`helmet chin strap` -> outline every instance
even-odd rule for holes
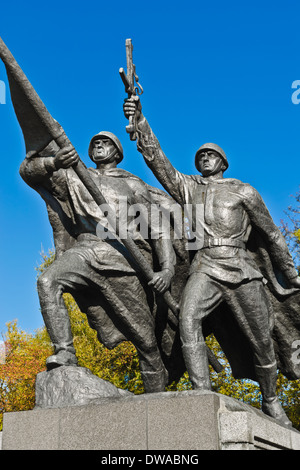
[[[220,159],[220,160],[216,165],[214,169],[208,174],[204,175],[207,176],[211,176],[216,174],[220,172],[220,171],[224,171],[224,163],[222,159]]]
[[[213,169],[213,174],[219,173],[222,170],[224,170],[224,163],[222,159],[220,159],[220,160],[217,164],[214,170]]]
[[[107,163],[111,158],[117,154],[118,151],[115,147],[113,150],[107,157],[103,158],[100,159],[95,161],[93,157],[93,160],[96,163]]]

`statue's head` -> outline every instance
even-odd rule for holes
[[[211,143],[208,143],[201,146],[196,153],[195,158],[195,165],[197,169],[203,176],[207,176],[218,173],[220,171],[226,171],[229,165],[226,155],[222,148],[215,144]]]
[[[91,140],[89,145],[88,154],[92,161],[97,164],[104,163],[109,163],[115,161],[117,164],[121,162],[123,158],[123,149],[121,144],[119,140],[113,133],[106,131],[101,131],[101,132],[93,136]]]

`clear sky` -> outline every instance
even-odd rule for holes
[[[120,167],[136,174],[152,185],[158,185],[125,131],[126,121],[121,110],[125,91],[118,72],[120,66],[126,67],[125,38],[132,38],[137,72],[144,89],[142,98],[143,110],[168,157],[179,170],[188,174],[195,173],[194,153],[204,142],[216,142],[226,151],[230,165],[226,175],[249,183],[261,193],[276,223],[285,217],[284,211],[293,201],[291,196],[299,190],[300,148],[300,105],[292,103],[292,83],[300,78],[299,46],[300,42],[300,5],[298,0],[207,1],[154,0],[150,2],[98,1],[73,2],[66,0],[48,2],[16,0],[12,2],[2,2],[0,9],[0,34],[53,116],[63,127],[85,163],[89,165],[87,151],[90,138],[101,130],[109,130],[117,134],[123,144],[125,157]],[[5,323],[17,318],[22,329],[32,332],[43,324],[36,289],[36,267],[41,259],[40,252],[53,247],[52,233],[44,204],[40,197],[22,181],[19,175],[19,167],[25,155],[23,138],[10,99],[5,69],[1,62],[0,78],[6,85],[6,104],[0,104],[0,213],[1,217],[0,238],[1,267],[0,272],[0,332],[5,331]]]

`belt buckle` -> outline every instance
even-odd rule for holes
[[[222,246],[222,239],[220,238],[215,238],[217,239],[213,239],[213,246]]]
[[[222,239],[220,238],[209,238],[208,241],[208,246],[209,248],[218,246],[222,246]]]

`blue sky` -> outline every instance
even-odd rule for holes
[[[205,142],[216,142],[226,151],[230,165],[226,176],[237,178],[254,186],[262,195],[276,223],[285,217],[284,211],[293,201],[291,196],[299,190],[300,148],[300,105],[292,104],[292,83],[300,78],[299,46],[300,42],[299,14],[300,4],[297,0],[240,2],[236,1],[156,1],[149,2],[99,1],[72,2],[66,0],[47,2],[29,1],[2,2],[0,14],[0,34],[53,116],[63,127],[85,163],[89,164],[87,153],[90,138],[101,130],[109,130],[117,134],[123,144],[125,157],[121,166],[143,178],[149,184],[158,185],[126,133],[122,105],[125,93],[118,69],[126,66],[125,39],[132,38],[137,72],[144,89],[142,98],[143,110],[168,157],[179,170],[187,174],[195,173],[194,152]],[[1,257],[0,280],[1,297],[0,310],[0,332],[5,331],[5,323],[17,318],[21,328],[32,332],[43,324],[36,290],[36,267],[41,259],[40,252],[54,246],[44,203],[37,194],[22,181],[18,173],[25,151],[22,135],[12,107],[7,86],[5,104],[0,104],[0,149],[1,161],[0,184],[0,247]],[[7,85],[5,67],[0,63],[0,79]]]

